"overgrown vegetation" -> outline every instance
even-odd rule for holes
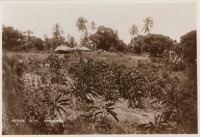
[[[137,123],[131,133],[196,133],[197,131],[196,96],[196,81],[192,79],[196,74],[192,68],[187,66],[183,72],[175,72],[164,67],[166,62],[162,59],[149,62],[144,60],[140,60],[132,67],[120,64],[117,60],[112,62],[104,60],[92,59],[81,55],[77,55],[76,59],[70,58],[66,56],[60,57],[54,54],[50,54],[46,59],[36,60],[29,58],[29,62],[23,61],[23,57],[14,56],[14,59],[4,56],[3,61],[3,81],[4,89],[3,96],[10,99],[4,100],[5,108],[5,115],[7,118],[7,128],[4,128],[4,134],[55,134],[100,133],[128,133],[118,124],[124,122],[120,118],[116,106],[121,100],[128,103],[124,107],[131,110],[136,109],[144,110],[151,109],[155,116],[155,120],[151,119],[148,123]],[[19,119],[25,119],[25,124],[28,129],[26,133],[22,132],[20,125],[16,126],[16,123],[12,122],[12,118]],[[57,120],[60,119],[64,122],[53,124],[47,123],[48,120]],[[11,88],[5,79],[14,81]],[[14,99],[9,106],[8,100]],[[145,104],[151,104],[151,107]],[[194,66],[195,69],[195,64],[189,64]],[[186,84],[189,80],[189,85]],[[74,118],[69,118],[74,115]],[[30,120],[35,121],[30,123]],[[189,79],[185,80],[187,76]]]

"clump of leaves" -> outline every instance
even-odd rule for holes
[[[129,94],[128,101],[128,107],[131,108],[137,108],[142,107],[142,98],[144,95],[145,94],[141,92],[143,91],[137,90],[135,90],[131,89]]]
[[[146,123],[138,125],[138,127],[140,130],[147,131],[147,133],[153,134],[154,133],[161,133],[168,128],[170,128],[170,125],[163,119],[163,115],[158,114],[160,115],[155,115],[154,118],[154,122],[150,121],[149,123]]]
[[[66,114],[67,112],[64,107],[68,105],[70,105],[70,99],[66,98],[62,98],[62,96],[65,94],[58,94],[58,95],[52,98],[47,97],[43,98],[45,99],[41,101],[45,103],[49,106],[47,107],[50,107],[50,114],[53,116],[55,116],[55,112],[56,110],[63,119],[63,117],[61,111],[65,112]]]
[[[148,79],[148,91],[149,97],[159,99],[161,99],[159,100],[163,99],[164,95],[165,97],[171,89],[171,85],[166,82],[168,81],[164,78],[159,76],[154,73],[151,73],[150,77]]]
[[[114,109],[114,107],[113,107],[115,103],[111,102],[112,103],[107,103],[103,105],[98,106],[94,105],[92,105],[88,107],[89,111],[89,114],[84,114],[82,115],[86,121],[88,119],[90,122],[91,120],[94,121],[92,120],[99,121],[100,119],[100,122],[102,118],[105,118],[110,115],[111,116],[117,121],[119,121],[118,117],[117,119],[117,114],[113,111]]]

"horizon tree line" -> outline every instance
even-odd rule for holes
[[[104,44],[112,48],[111,52],[120,50],[119,51],[124,51],[124,47],[128,48],[130,44],[131,44],[140,48],[141,52],[140,54],[143,54],[143,51],[148,52],[152,52],[156,51],[160,52],[159,55],[163,52],[162,50],[166,48],[166,43],[168,43],[172,40],[166,36],[160,36],[160,34],[155,34],[149,35],[153,27],[154,21],[149,17],[145,18],[143,21],[144,24],[141,30],[139,30],[138,26],[134,24],[130,26],[129,33],[131,35],[131,39],[129,45],[123,43],[123,41],[119,39],[118,35],[118,31],[104,26],[98,26],[97,30],[96,23],[93,21],[89,22],[85,17],[79,17],[74,24],[77,28],[78,32],[77,38],[80,40],[76,41],[74,37],[69,34],[66,38],[63,36],[64,32],[60,24],[58,22],[52,26],[52,38],[48,38],[47,34],[43,34],[44,41],[40,38],[33,36],[34,33],[30,29],[24,32],[15,29],[11,26],[6,27],[3,23],[2,28],[3,26],[2,39],[3,49],[20,50],[27,50],[35,48],[37,50],[42,50],[46,49],[47,50],[51,49],[53,50],[62,43],[71,47],[82,45],[90,47],[90,45],[94,43],[98,44],[99,40],[103,40],[101,44]],[[110,45],[106,44],[106,43],[110,43],[110,39],[115,41]],[[172,44],[175,45],[177,44],[182,45],[182,43],[173,42]],[[145,35],[137,35],[142,31]],[[94,33],[98,35],[93,35],[94,29],[98,31]],[[99,48],[103,46],[98,46],[97,49],[102,48]],[[110,49],[108,48],[103,47],[108,50]],[[103,30],[105,32],[99,32]],[[95,50],[97,48],[91,48]],[[108,40],[109,36],[109,41]],[[150,44],[149,42],[150,39]]]

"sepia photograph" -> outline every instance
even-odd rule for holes
[[[198,135],[198,108],[197,75],[197,43],[199,24],[199,0],[100,0],[64,0],[58,1],[54,0],[42,1],[5,1],[0,1],[2,14],[2,80],[2,135],[121,135],[180,134]]]

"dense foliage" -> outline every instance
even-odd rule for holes
[[[148,109],[150,108],[144,104],[151,103],[159,115],[155,114],[155,121],[138,125],[138,130],[144,133],[192,133],[196,132],[195,126],[196,118],[195,120],[196,112],[193,94],[197,91],[191,91],[190,86],[194,86],[195,79],[187,88],[185,84],[179,85],[178,79],[168,75],[171,74],[167,70],[163,69],[161,74],[156,62],[151,65],[142,61],[138,61],[137,66],[133,68],[129,68],[126,66],[115,63],[109,63],[105,61],[99,60],[81,58],[74,62],[68,66],[69,62],[72,58],[62,57],[53,54],[42,60],[35,60],[29,59],[29,65],[27,66],[17,57],[12,61],[8,58],[6,62],[11,62],[14,66],[12,70],[5,62],[3,67],[4,73],[3,78],[5,91],[3,92],[4,102],[6,98],[14,98],[13,102],[9,106],[6,106],[6,115],[8,119],[17,118],[21,118],[25,119],[26,128],[29,128],[28,133],[39,134],[55,134],[78,133],[84,133],[91,130],[98,133],[106,133],[116,126],[112,120],[121,122],[117,112],[115,112],[115,103],[122,99],[127,102],[127,109]],[[56,119],[61,119],[65,121],[62,123],[53,125],[43,122],[46,120],[54,120]],[[8,84],[6,84],[7,78],[15,80],[12,84],[16,90],[8,90],[10,89]],[[15,133],[22,134],[19,129],[14,123],[8,120]],[[68,116],[75,115],[69,113],[74,111],[78,114],[77,115],[74,120],[69,121]],[[81,131],[83,127],[79,124],[86,125],[85,131]],[[11,77],[5,76],[7,74],[11,75]],[[152,71],[153,68],[158,70],[156,71]],[[37,120],[37,122],[29,122],[31,121]],[[160,63],[162,63],[162,59],[160,59]],[[9,126],[6,127],[10,130]],[[74,132],[78,130],[80,132]],[[6,133],[5,127],[4,132]]]
[[[180,40],[181,38],[181,50],[182,48],[185,54],[185,57],[192,61],[194,61],[197,57],[197,35],[196,33],[198,32],[194,31],[190,31],[192,32],[189,32],[181,37]]]
[[[14,27],[8,26],[9,27],[3,26],[2,35],[2,43],[3,49],[8,50],[19,51],[36,50],[40,50],[40,51],[44,49],[44,43],[42,39],[34,36],[26,35],[26,33],[13,28]]]
[[[109,64],[102,62],[90,60],[87,62],[81,61],[73,67],[70,72],[74,74],[75,84],[74,91],[79,98],[83,101],[90,103],[94,102],[96,97],[103,96],[105,100],[110,101],[116,101],[120,98],[128,99],[128,107],[133,108],[144,108],[143,103],[148,98],[155,100],[150,103],[159,103],[161,105],[156,106],[155,109],[160,109],[162,110],[159,117],[161,117],[160,122],[161,123],[166,125],[163,128],[163,132],[160,130],[151,132],[159,132],[163,133],[168,130],[172,132],[179,129],[184,128],[184,132],[188,132],[189,127],[190,131],[193,126],[189,124],[192,118],[188,116],[193,113],[188,102],[192,100],[189,97],[189,93],[186,91],[180,91],[177,85],[174,84],[174,81],[164,75],[162,76],[156,73],[151,73],[146,76],[136,70],[128,71],[125,67],[114,64]],[[152,130],[157,127],[156,123],[147,128],[145,127],[149,124],[139,125],[140,128]],[[185,126],[188,126],[186,129]]]
[[[102,26],[99,26],[96,33],[91,35],[89,36],[91,37],[89,37],[91,41],[95,44],[97,49],[100,49],[108,51],[126,51],[126,45],[123,41],[119,39],[117,31],[114,31],[113,29]]]
[[[197,133],[197,66],[193,62],[196,58],[196,31],[192,31],[181,37],[181,43],[176,44],[168,37],[157,34],[149,34],[145,36],[139,35],[131,40],[134,46],[133,50],[137,55],[147,51],[152,56],[146,61],[142,56],[139,60],[132,62],[135,58],[131,55],[125,58],[128,54],[118,53],[119,54],[106,52],[102,56],[102,52],[92,52],[87,54],[95,54],[91,57],[87,57],[85,53],[77,52],[60,56],[52,53],[43,59],[39,59],[24,57],[16,55],[12,58],[5,55],[3,57],[3,134],[65,134],[96,133],[131,133],[128,131],[122,129],[124,123],[118,113],[129,113],[129,110],[140,110],[144,111],[148,110],[152,111],[154,115],[154,119],[150,118],[152,121],[140,123],[135,123],[132,133]],[[27,36],[12,27],[7,27],[3,26],[3,49],[10,50],[28,50],[33,49],[37,50],[52,49],[52,45],[60,44],[64,42],[64,38],[60,35],[62,31],[57,27],[55,31],[61,31],[58,36],[51,39],[46,37],[44,42],[39,38],[30,35],[31,30]],[[95,34],[91,34],[88,38],[87,32],[81,42],[86,46],[91,44],[97,48],[113,52],[120,51],[127,52],[127,46],[118,37],[118,32],[100,25]],[[67,44],[73,47],[77,44],[73,37],[69,35]],[[12,122],[16,119],[24,119],[23,128],[17,125],[21,123]],[[46,122],[50,120],[63,120],[63,122],[55,124],[50,124]],[[117,103],[125,103],[123,109],[115,108]],[[154,58],[157,57],[162,57],[164,52],[168,54],[163,58]],[[168,59],[169,52],[172,53]],[[124,111],[126,106],[128,110]]]
[[[169,37],[161,35],[162,34],[149,34],[145,36],[139,35],[138,36],[134,38],[134,51],[136,54],[140,54],[142,51],[142,47],[143,49],[143,51],[146,52],[150,53],[151,56],[156,57],[160,57],[165,50],[169,50],[173,45],[173,42]]]
[[[14,27],[9,26],[7,27],[3,26],[2,35],[2,43],[3,49],[10,49],[21,48],[21,45],[24,44],[25,44],[25,38],[23,34],[18,30],[13,28]]]

